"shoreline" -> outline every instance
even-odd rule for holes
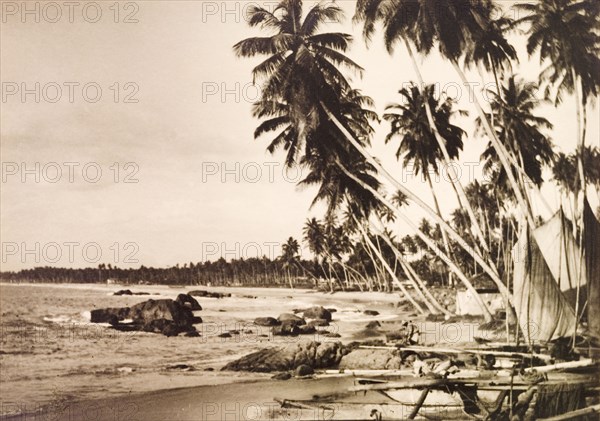
[[[315,395],[326,395],[345,390],[354,384],[355,378],[349,375],[340,375],[321,378],[294,378],[284,381],[270,379],[241,381],[224,384],[166,389],[136,393],[115,397],[67,402],[56,402],[37,407],[23,403],[21,408],[31,410],[12,415],[0,416],[1,421],[19,421],[43,419],[66,419],[70,420],[89,419],[96,421],[112,421],[116,420],[139,421],[167,420],[176,421],[222,420],[227,419],[241,420],[296,419],[294,415],[282,413],[280,406],[274,399],[310,399]],[[372,396],[373,405],[392,403],[390,398]],[[315,417],[311,418],[311,411],[305,412],[301,419],[332,419],[323,417],[315,412]],[[351,395],[348,400],[354,400]]]
[[[22,381],[20,372],[13,370],[12,392],[10,380],[2,385],[8,393],[3,398],[0,420],[70,419],[117,420],[172,420],[225,419],[227,414],[220,409],[259,403],[261,409],[280,408],[272,399],[310,399],[313,394],[327,394],[353,384],[352,376],[345,376],[281,381],[270,379],[273,374],[220,371],[225,364],[256,350],[298,342],[312,341],[347,343],[372,339],[385,339],[385,333],[394,330],[404,321],[416,323],[423,333],[423,344],[446,343],[456,344],[455,336],[468,343],[477,329],[477,323],[448,323],[429,321],[398,305],[403,301],[398,293],[372,292],[337,292],[333,294],[303,289],[251,287],[208,287],[153,285],[127,285],[134,292],[149,292],[151,296],[112,296],[113,292],[122,289],[122,285],[88,284],[28,284],[2,283],[0,286],[31,296],[31,287],[37,287],[32,297],[54,301],[54,297],[70,297],[63,308],[70,311],[88,309],[97,306],[121,306],[156,297],[169,298],[196,288],[210,291],[231,292],[233,296],[225,298],[197,298],[204,309],[199,313],[205,321],[198,326],[202,338],[168,337],[148,333],[128,334],[97,325],[102,335],[82,336],[52,347],[58,365],[45,363],[39,369],[52,368],[60,377],[43,376]],[[340,334],[339,338],[329,338],[320,334],[286,337],[258,334],[269,328],[254,328],[253,335],[239,335],[229,338],[218,337],[225,330],[238,329],[252,323],[255,317],[272,316],[315,305],[336,308],[330,330]],[[24,365],[32,357],[7,353],[0,356],[4,369],[12,362]],[[167,369],[174,364],[190,365],[191,371]],[[47,329],[60,329],[61,323],[42,322]],[[40,321],[44,313],[34,312],[29,317]],[[259,419],[239,413],[234,419]],[[134,408],[141,415],[134,418],[129,416]],[[378,328],[365,328],[372,322],[378,322]],[[48,384],[57,386],[56,391],[48,389]],[[364,314],[367,308],[377,315]],[[40,347],[46,347],[46,342],[38,342]],[[13,310],[20,314],[20,306]]]

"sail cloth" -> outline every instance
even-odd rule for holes
[[[587,200],[585,200],[583,213],[584,221],[584,244],[586,267],[588,275],[587,300],[587,309],[588,327],[591,334],[597,338],[600,338],[600,224],[596,218]]]
[[[553,217],[544,224],[534,230],[534,236],[537,244],[551,272],[559,287],[573,308],[576,306],[577,284],[579,279],[580,297],[580,308],[586,300],[586,293],[585,295],[587,280],[585,262],[581,254],[581,250],[574,236],[570,223],[566,218],[561,208]]]
[[[576,329],[576,319],[574,310],[562,293],[553,275],[551,270],[546,262],[534,236],[530,232],[526,226],[520,234],[517,244],[513,247],[514,277],[514,305],[522,332],[529,343],[538,342],[545,342],[562,337],[572,336]]]

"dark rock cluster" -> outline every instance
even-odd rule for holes
[[[317,306],[306,309],[300,309],[294,310],[294,313],[281,313],[277,319],[273,317],[260,317],[255,319],[254,322],[257,326],[271,327],[271,334],[278,336],[293,336],[305,334],[312,334],[317,332],[316,327],[322,327],[329,326],[332,316],[330,311],[320,306]],[[301,313],[303,317],[297,316]]]
[[[129,331],[140,331],[158,333],[168,336],[175,336],[183,332],[190,337],[199,336],[193,324],[202,323],[202,319],[194,315],[193,311],[201,310],[201,306],[192,296],[185,294],[181,294],[174,300],[169,299],[149,300],[134,305],[130,307],[97,309],[91,311],[91,323],[110,323],[116,330]],[[130,322],[124,321],[131,318]]]
[[[127,289],[123,290],[120,290],[113,293],[114,296],[131,295],[150,295],[150,293],[144,292],[132,292],[131,290]]]
[[[245,356],[235,361],[229,363],[221,370],[238,371],[261,372],[271,372],[280,371],[297,370],[296,375],[308,375],[311,369],[320,369],[337,367],[345,353],[347,352],[343,345],[339,342],[320,342],[312,341],[291,344],[285,347],[269,348],[260,350]]]
[[[226,293],[212,292],[204,290],[193,290],[188,292],[188,295],[193,296],[211,298],[224,298],[231,297],[231,293]]]

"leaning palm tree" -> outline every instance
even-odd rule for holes
[[[451,159],[456,159],[463,146],[462,136],[466,133],[460,127],[453,125],[450,121],[453,114],[452,103],[450,99],[442,101],[434,98],[434,85],[429,85],[421,89],[413,85],[410,89],[404,88],[398,92],[402,97],[402,103],[386,106],[387,113],[382,117],[391,123],[390,131],[386,137],[386,143],[390,142],[396,135],[402,137],[396,154],[397,158],[403,157],[403,163],[405,167],[412,166],[416,175],[422,173],[430,188],[438,216],[442,216],[439,202],[432,183],[431,174],[439,175],[439,163],[443,161],[443,153],[437,141],[433,130],[429,123],[425,106],[426,101],[432,111],[435,124],[444,141],[446,151]],[[442,234],[446,251],[449,256],[452,254],[446,232],[442,229]]]
[[[549,63],[540,75],[540,81],[555,89],[556,103],[561,101],[563,92],[575,94],[577,110],[577,120],[578,128],[577,143],[581,153],[585,143],[586,109],[590,97],[597,96],[600,88],[600,36],[598,29],[600,22],[598,1],[592,0],[574,1],[570,0],[541,0],[533,4],[520,4],[519,7],[527,12],[527,16],[521,19],[517,23],[529,22],[527,50],[530,55],[539,50],[541,63]],[[581,154],[578,165],[579,176],[584,179],[584,158]]]
[[[537,84],[527,83],[511,75],[501,89],[501,96],[490,90],[492,113],[485,116],[494,122],[494,129],[498,138],[519,164],[511,170],[520,181],[524,190],[526,190],[525,176],[529,180],[528,184],[540,187],[543,181],[542,174],[542,166],[550,164],[553,159],[553,153],[551,141],[543,132],[552,128],[552,124],[547,119],[533,114],[541,102],[536,98]],[[499,162],[497,151],[490,142],[481,157],[485,160],[484,170],[497,177],[496,186],[506,191],[511,188],[507,185],[507,176],[506,171]],[[478,132],[482,132],[482,121],[479,117],[476,122]]]
[[[282,145],[288,152],[285,163],[292,165],[299,162],[302,156],[322,149],[323,144],[313,133],[326,118],[320,104],[324,103],[332,110],[339,112],[340,98],[352,90],[337,66],[342,66],[354,72],[361,73],[363,69],[343,54],[351,41],[351,35],[340,33],[318,33],[319,27],[324,21],[339,21],[343,15],[341,9],[334,5],[315,5],[302,20],[302,0],[282,0],[272,12],[257,6],[251,6],[249,16],[249,25],[277,31],[274,35],[267,37],[252,37],[239,42],[234,47],[235,54],[242,57],[265,56],[269,57],[253,69],[254,80],[263,79],[261,100],[254,106],[254,115],[259,118],[271,117],[257,129],[255,134],[259,135],[266,130],[283,129],[270,145],[270,150]]]
[[[475,65],[480,65],[487,71],[492,73],[495,83],[497,92],[500,88],[500,76],[507,70],[512,70],[512,61],[517,61],[518,59],[515,48],[510,44],[504,35],[514,25],[514,21],[508,16],[502,15],[497,18],[493,18],[489,15],[487,19],[480,21],[482,30],[471,32],[472,40],[467,44],[467,48],[464,54],[464,62],[466,67],[470,68]],[[487,8],[487,13],[501,13],[493,8]]]
[[[388,51],[392,52],[397,42],[402,41],[406,47],[411,58],[420,84],[425,85],[413,50],[413,45],[420,54],[428,55],[436,44],[441,55],[450,61],[464,84],[468,86],[469,82],[459,63],[459,59],[467,52],[472,51],[475,42],[481,43],[488,40],[497,45],[500,34],[496,33],[494,37],[486,37],[496,8],[492,2],[487,0],[472,1],[468,0],[445,0],[432,2],[427,0],[358,0],[356,9],[355,20],[364,23],[363,34],[367,40],[373,36],[376,22],[382,22],[384,29],[384,40]],[[535,225],[526,203],[527,197],[523,195],[521,188],[510,171],[509,156],[496,136],[476,95],[474,103],[486,133],[497,150],[501,163],[506,170],[511,187],[531,226]],[[482,247],[487,248],[486,242],[472,210],[466,199],[462,186],[457,181],[456,185]],[[436,132],[436,138],[444,154],[444,158],[449,162],[449,156],[445,151],[442,137]],[[431,110],[426,107],[431,126],[435,127]],[[503,50],[489,45],[487,49],[498,52],[498,58]],[[457,179],[454,168],[450,166],[449,170],[452,178]],[[481,54],[473,57],[486,57]]]
[[[340,167],[344,173],[380,201],[384,205],[391,209],[399,219],[401,219],[408,227],[416,232],[417,237],[445,263],[449,268],[472,294],[480,307],[486,320],[486,321],[492,321],[492,315],[487,305],[482,299],[468,278],[455,261],[454,261],[443,251],[438,246],[432,238],[421,230],[413,221],[392,204],[390,200],[372,187],[365,183],[341,165]],[[477,253],[464,246],[465,242],[454,230],[451,230],[462,243],[461,245],[465,251],[470,251],[472,256],[480,260],[477,261],[490,276],[498,286],[499,289],[502,294],[512,300],[509,292],[504,284],[499,280],[498,276]]]
[[[255,77],[263,79],[261,100],[254,106],[254,116],[261,118],[269,118],[256,132],[275,129],[283,129],[269,147],[282,146],[288,151],[286,161],[290,166],[296,164],[307,155],[333,156],[336,164],[347,174],[342,158],[336,155],[340,145],[331,143],[335,137],[321,137],[322,130],[330,131],[329,125],[335,126],[347,141],[363,155],[368,163],[424,210],[464,249],[470,254],[492,278],[500,282],[497,272],[477,250],[473,250],[450,225],[416,195],[400,183],[367,152],[368,137],[349,131],[349,125],[343,122],[343,102],[351,96],[352,89],[337,66],[342,66],[360,73],[362,69],[343,54],[352,38],[348,34],[317,34],[319,24],[327,20],[336,22],[341,16],[341,10],[335,5],[326,6],[316,5],[302,18],[302,2],[298,0],[283,0],[273,12],[257,7],[252,7],[249,24],[275,30],[275,34],[269,37],[248,38],[235,45],[234,49],[239,56],[250,57],[257,55],[270,56],[253,70]],[[349,172],[349,178],[379,199],[377,190]],[[434,251],[444,255],[429,238],[427,244]],[[452,263],[453,270],[461,271]],[[386,206],[394,206],[386,200]]]

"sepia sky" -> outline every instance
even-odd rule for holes
[[[295,184],[303,174],[282,169],[283,154],[269,155],[265,150],[269,137],[253,141],[253,132],[258,123],[249,112],[259,92],[252,85],[251,70],[260,60],[236,59],[231,46],[245,37],[260,35],[259,28],[248,28],[244,17],[249,3],[273,8],[274,2],[153,1],[77,3],[71,9],[63,2],[53,3],[1,1],[0,60],[2,95],[0,119],[2,175],[0,234],[2,243],[2,271],[48,265],[79,267],[110,263],[119,267],[162,266],[233,257],[273,256],[288,236],[299,238],[306,217],[323,213],[318,206],[309,211],[315,189],[299,190]],[[374,98],[380,115],[388,103],[399,101],[397,90],[415,78],[410,61],[400,45],[393,56],[388,55],[377,35],[367,50],[358,27],[351,22],[355,1],[337,1],[347,12],[343,25],[327,25],[324,30],[350,32],[356,39],[348,55],[366,69],[363,79],[353,76],[353,83]],[[469,133],[461,160],[464,185],[470,181],[469,168],[479,177],[482,171],[477,163],[486,141],[473,137],[475,110],[452,67],[434,54],[421,62],[425,81],[447,88],[449,96],[460,94],[459,108],[468,110],[471,116],[457,120]],[[570,152],[574,149],[575,101],[568,97],[558,109],[543,105],[539,111],[556,126],[550,136],[559,151]],[[385,146],[383,140],[390,126],[380,123],[371,149],[384,165],[432,204],[427,184],[409,174],[395,159],[396,144]],[[523,50],[524,37],[511,37],[522,56],[517,72],[530,80],[540,72],[536,57],[529,64]],[[559,203],[559,196],[550,183],[543,190],[544,200],[535,199],[538,214],[549,216]],[[449,183],[442,178],[435,184],[444,212],[450,212],[456,203]],[[598,108],[589,111],[588,144],[599,144]],[[482,84],[478,72],[468,73],[472,82]],[[415,219],[421,215],[415,206],[408,211]],[[409,232],[398,225],[398,235]],[[480,96],[481,84],[474,91]],[[504,3],[509,13],[511,4]]]

